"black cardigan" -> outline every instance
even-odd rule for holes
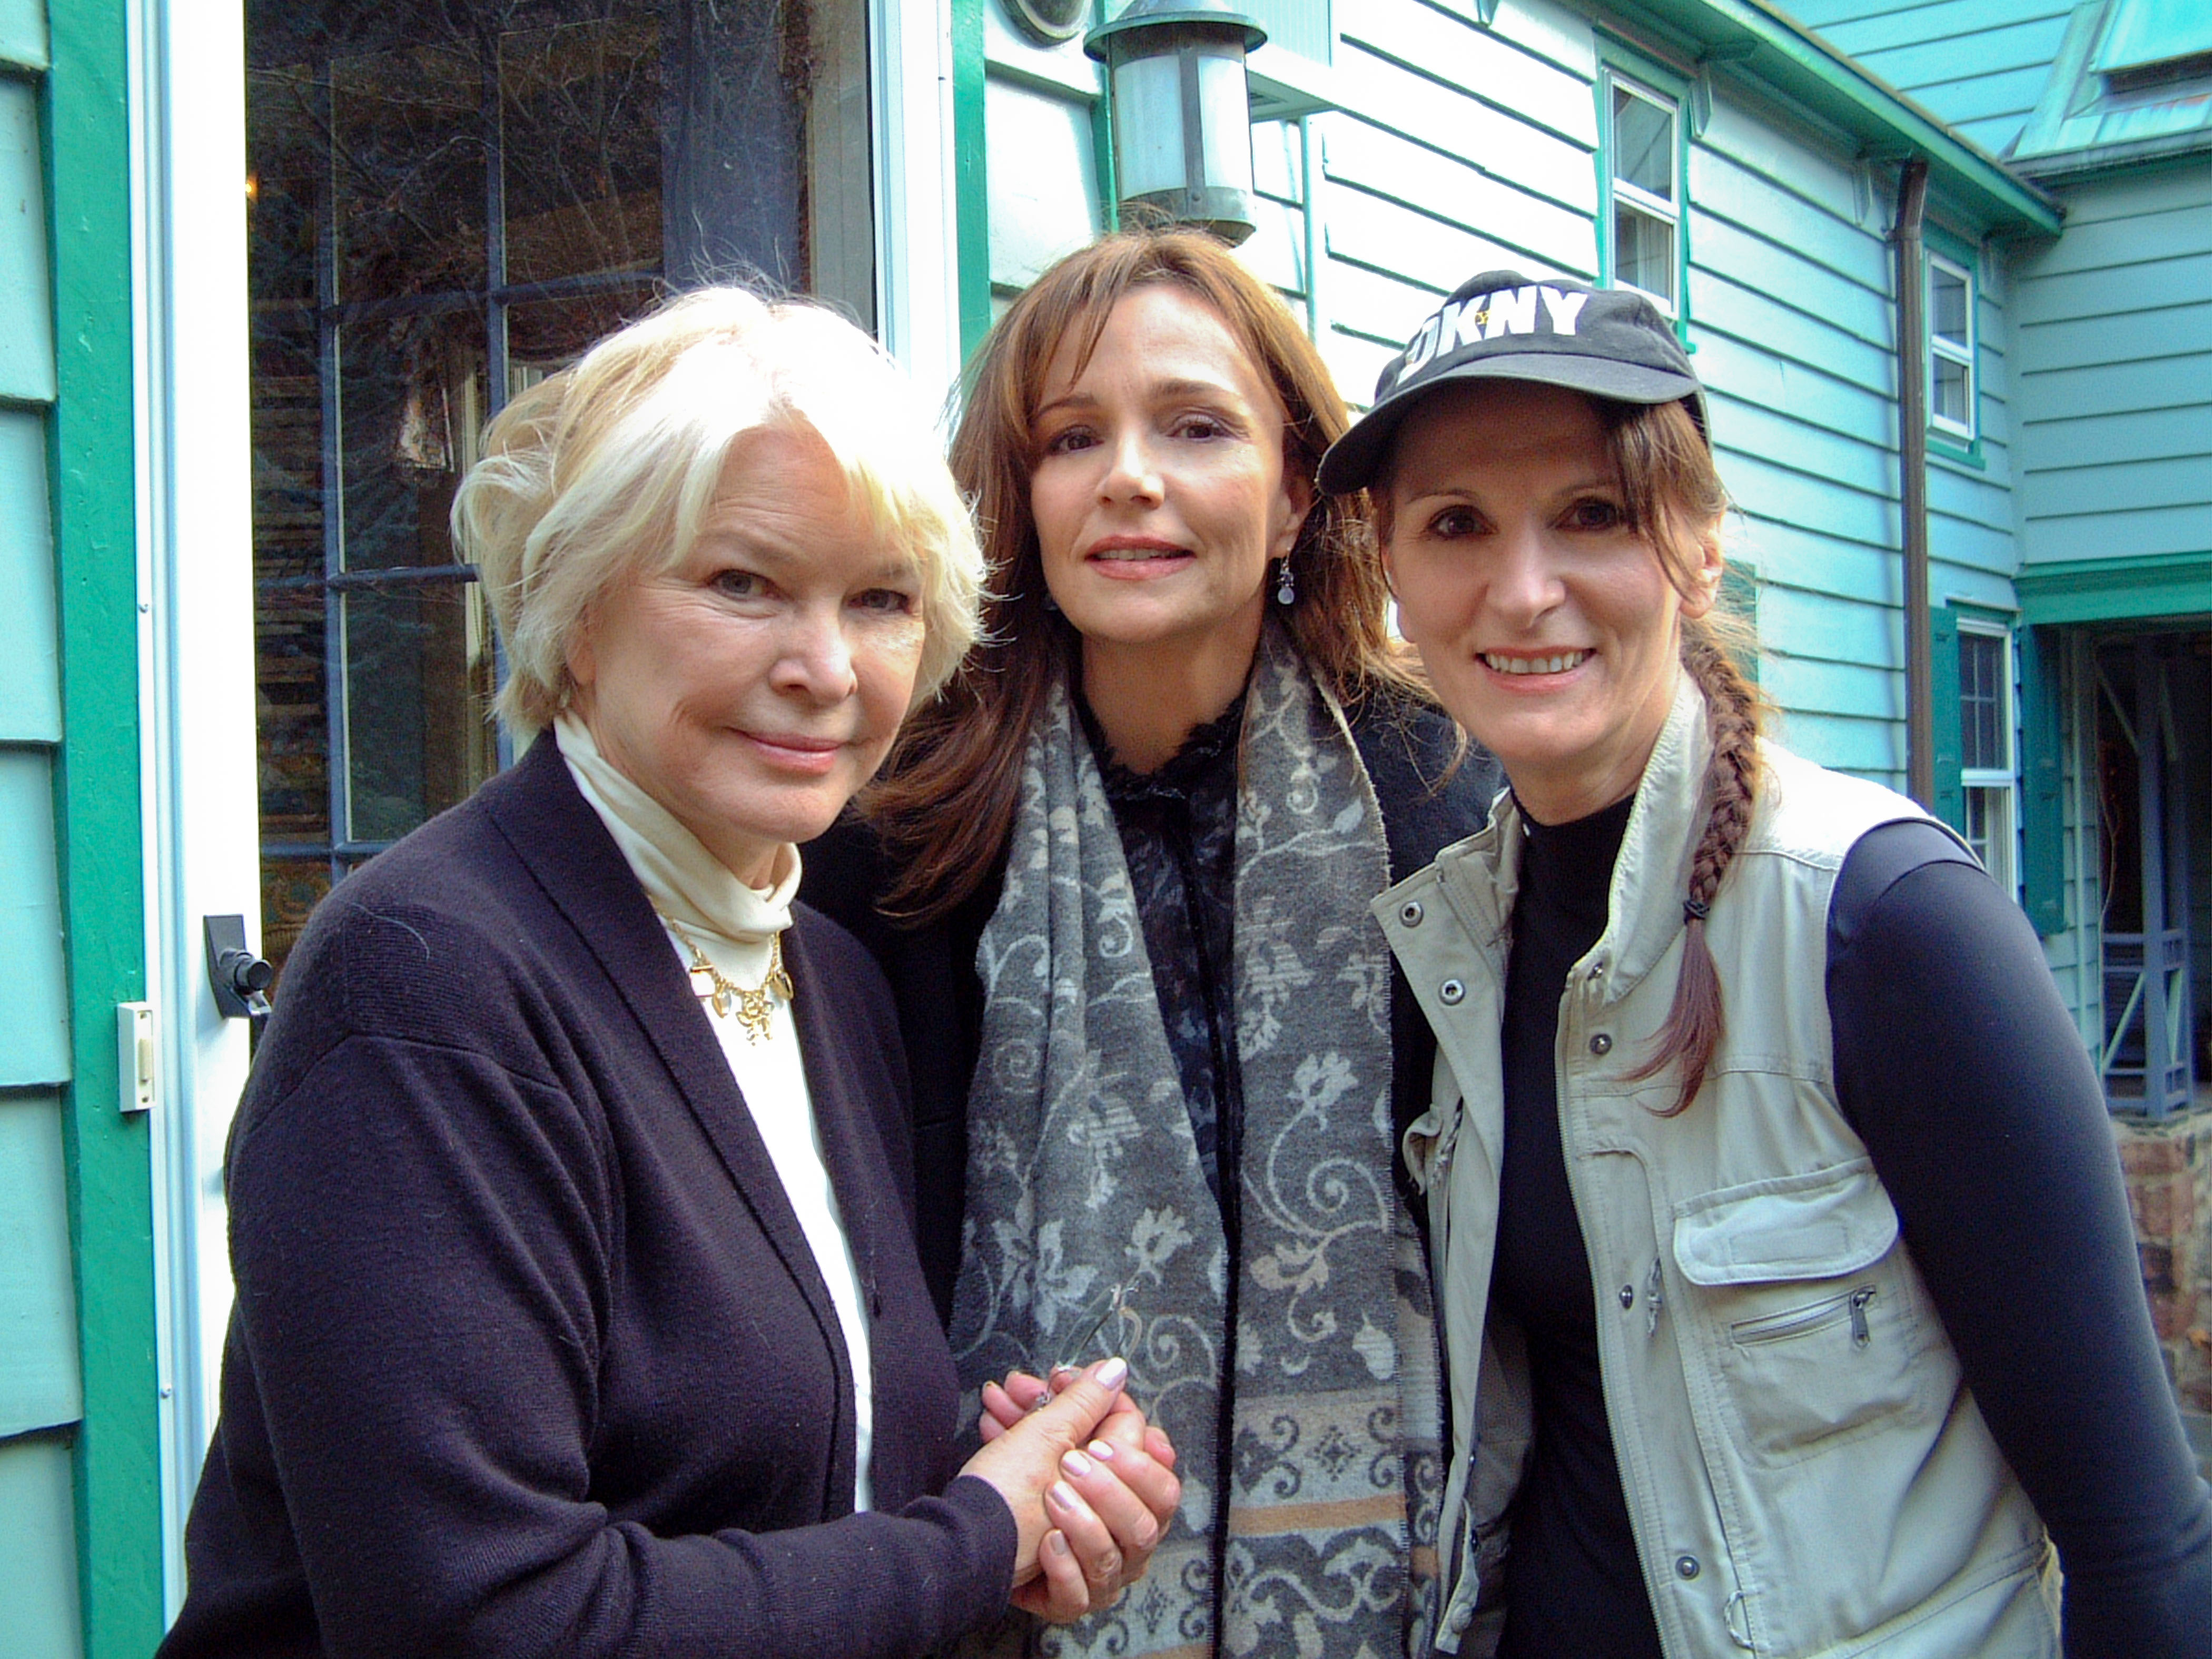
[[[786,952],[814,1110],[872,1326],[874,1513],[851,1514],[856,1431],[848,1359],[828,1291],[717,1042],[641,890],[548,737],[519,766],[349,878],[319,909],[292,959],[234,1133],[228,1168],[238,1298],[225,1353],[221,1419],[186,1534],[191,1593],[162,1654],[914,1655],[1004,1608],[1016,1542],[1012,1515],[991,1487],[951,1474],[957,1384],[911,1244],[905,1084],[889,994],[866,954],[833,923],[800,909]]]
[[[895,925],[878,908],[896,874],[880,842],[858,813],[850,811],[829,834],[803,848],[802,896],[855,934],[875,957],[892,987],[903,1034],[914,1101],[913,1135],[919,1206],[917,1237],[926,1275],[940,1314],[948,1317],[958,1268],[964,1204],[967,1097],[980,1048],[984,997],[975,957],[982,929],[997,907],[1002,882],[1005,851],[976,890],[946,916],[921,928]],[[1480,829],[1504,779],[1495,758],[1470,740],[1462,758],[1457,730],[1442,712],[1394,690],[1379,690],[1347,709],[1348,724],[1383,817],[1393,883],[1425,868],[1443,848]],[[1435,1039],[1393,957],[1392,965],[1394,1104],[1401,1133],[1428,1104]],[[1412,1212],[1425,1222],[1426,1206],[1415,1203]]]

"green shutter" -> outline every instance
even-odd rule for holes
[[[1957,613],[1948,606],[1931,607],[1930,624],[1932,666],[1934,811],[1939,817],[1963,834],[1966,825],[1962,779],[1962,747],[1960,702],[1960,666]]]
[[[2064,883],[2062,731],[2058,639],[2052,629],[2022,626],[2016,633],[2021,707],[2021,842],[2024,903],[2028,918],[2041,935],[2063,933],[2067,926]]]

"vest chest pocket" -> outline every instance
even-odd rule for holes
[[[1929,1352],[1931,1336],[1900,1246],[1895,1211],[1865,1159],[1843,1166],[1708,1193],[1678,1206],[1673,1237],[1674,1262],[1686,1285],[1680,1336],[1685,1364],[1705,1369],[1713,1387],[1704,1391],[1730,1419],[1723,1431],[1757,1462],[1792,1462],[1885,1425],[1942,1407],[1956,1378]]]

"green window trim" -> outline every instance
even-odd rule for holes
[[[1936,817],[1963,835],[1966,827],[1964,793],[1960,690],[1959,612],[1948,605],[1930,607],[1931,691],[1934,719],[1933,749],[1934,800],[1929,804]]]
[[[968,367],[992,325],[993,313],[989,259],[988,161],[987,158],[985,8],[992,0],[951,0],[952,108],[955,154],[955,225],[961,358]]]
[[[2014,632],[2019,681],[2022,903],[2029,920],[2039,935],[2047,937],[2064,932],[2068,927],[2064,860],[2063,734],[2062,708],[2061,642],[2054,629],[2024,625]]]

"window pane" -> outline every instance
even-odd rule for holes
[[[1942,355],[1931,355],[1930,410],[1935,417],[1966,428],[1972,427],[1971,372],[1966,364]]]
[[[326,858],[271,858],[263,860],[261,878],[263,954],[278,973],[278,987],[272,990],[272,997],[280,996],[283,968],[313,908],[328,891],[331,884],[331,866]]]
[[[349,592],[343,596],[349,836],[356,841],[394,840],[466,796],[496,768],[493,730],[487,719],[494,688],[492,641],[478,585],[471,580]]]
[[[635,287],[514,305],[507,309],[509,398],[575,361],[596,341],[650,310],[654,298],[653,283],[641,282]]]
[[[1613,170],[1615,176],[1666,202],[1675,200],[1674,116],[1672,111],[1616,84],[1613,90]]]
[[[1965,808],[1966,823],[1963,833],[1970,847],[1986,868],[1989,865],[1990,819],[1987,791],[1980,788],[1969,787],[1965,792]]]
[[[662,256],[660,117],[665,100],[659,21],[617,6],[629,15],[517,31],[501,37],[500,53],[507,280],[518,283],[588,273],[657,270]]]
[[[1931,264],[1929,273],[1929,325],[1931,335],[1949,341],[1963,349],[1969,346],[1971,340],[1968,313],[1969,285],[1963,276],[1941,264]]]
[[[1616,282],[1635,287],[1658,297],[1670,312],[1674,307],[1675,278],[1674,226],[1626,203],[1616,200],[1614,207],[1614,275]]]
[[[485,266],[485,157],[481,116],[483,76],[477,37],[465,15],[426,7],[410,9],[405,44],[355,53],[337,47],[328,67],[331,140],[329,155],[338,297],[349,302],[483,285]],[[363,20],[360,27],[396,40],[399,32]]]
[[[1962,765],[1968,769],[1999,769],[2007,767],[2004,722],[2008,689],[2002,684],[2003,660],[2002,640],[1994,635],[1961,632],[1959,635]]]
[[[473,307],[442,314],[405,316],[350,325],[337,331],[343,568],[352,570],[447,565],[453,561],[447,518],[463,457],[461,434],[472,411],[481,407],[484,352],[482,314]]]

